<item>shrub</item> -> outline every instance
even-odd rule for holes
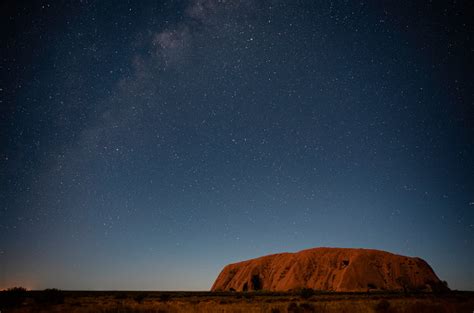
[[[244,292],[243,297],[248,300],[252,300],[254,297],[254,295],[250,293],[245,293]]]
[[[120,292],[120,293],[115,294],[114,299],[119,300],[123,300],[127,299],[127,294],[125,293]]]
[[[147,294],[145,293],[140,293],[134,296],[134,300],[138,303],[142,303],[143,301],[147,296]]]
[[[21,287],[14,287],[1,292],[0,293],[0,308],[9,308],[16,307],[20,306],[24,302],[28,295],[28,291],[25,288]]]
[[[49,305],[62,304],[64,303],[64,294],[61,290],[53,288],[54,289],[45,289],[35,296],[35,301],[40,304],[45,304]]]
[[[171,295],[166,293],[163,293],[159,295],[159,300],[162,302],[166,302],[170,300],[171,299]]]
[[[315,294],[314,290],[310,288],[302,288],[300,292],[300,296],[304,299],[308,299]]]

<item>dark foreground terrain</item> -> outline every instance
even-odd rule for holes
[[[310,290],[292,293],[282,293],[248,292],[244,293],[232,292],[219,293],[213,292],[163,292],[99,291],[60,291],[55,289],[43,291],[27,291],[19,290],[0,293],[0,313],[15,312],[61,312],[84,313],[94,312],[113,313],[122,313],[135,312],[139,313],[210,312],[224,312],[228,313],[237,312],[268,312],[272,313],[303,312],[331,313],[335,312],[360,313],[364,312],[421,313],[451,312],[456,313],[474,313],[474,292],[463,292],[455,291],[441,294],[425,293],[387,293],[383,292],[357,293],[315,293]]]

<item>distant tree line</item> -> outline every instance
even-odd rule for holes
[[[36,304],[45,305],[53,305],[60,304],[64,303],[64,294],[61,290],[53,288],[54,289],[46,289],[42,291],[29,291],[22,287],[14,287],[0,292],[0,309],[11,308],[15,308],[20,307],[28,302],[34,301]]]

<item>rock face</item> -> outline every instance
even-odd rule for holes
[[[384,251],[364,249],[330,248],[315,248],[293,253],[284,253],[265,256],[225,266],[213,285],[211,291],[254,291],[258,290],[275,291],[288,291],[309,288],[316,290],[351,292],[374,290],[407,291],[421,290],[428,291],[434,291],[447,289],[446,285],[441,282],[427,262],[420,258],[397,255]]]

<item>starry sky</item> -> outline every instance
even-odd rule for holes
[[[426,259],[452,289],[474,290],[474,191],[473,28],[468,1],[364,1],[201,0],[152,1],[82,1],[3,1],[1,7],[0,166],[0,287],[126,290],[208,290],[225,264],[262,255],[321,246],[374,248]]]

